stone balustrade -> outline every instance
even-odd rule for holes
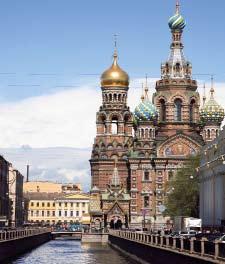
[[[194,237],[190,239],[184,238],[178,238],[167,236],[162,236],[145,233],[135,232],[130,231],[110,230],[109,234],[118,237],[145,244],[156,247],[164,248],[166,250],[172,250],[180,253],[189,254],[193,256],[196,256],[204,258],[209,258],[220,261],[225,261],[225,244],[220,241],[216,240],[215,242],[210,242],[204,237],[200,240],[198,240]]]
[[[36,235],[47,233],[51,232],[50,228],[30,228],[28,229],[20,229],[16,230],[0,231],[0,243],[6,241],[23,238]]]

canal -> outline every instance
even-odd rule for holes
[[[117,251],[113,249],[109,245],[95,244],[81,244],[81,242],[76,240],[53,240],[35,249],[28,253],[17,258],[17,259],[6,263],[15,264],[77,264],[138,264],[138,262],[133,261],[126,256]]]

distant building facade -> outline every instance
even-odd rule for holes
[[[200,218],[202,218],[203,226],[206,227],[219,228],[225,230],[225,128],[223,128],[218,137],[213,141],[209,143],[202,149],[201,156],[201,164],[199,169],[200,189]]]
[[[13,227],[18,227],[23,225],[24,217],[23,198],[23,181],[24,177],[23,176],[18,170],[14,169],[12,165],[10,164],[8,170],[9,168],[9,176],[8,174],[9,180],[9,189],[10,209],[10,221],[9,225]]]
[[[8,183],[9,179],[9,169],[8,171],[9,166],[9,162],[5,160],[1,155],[0,158],[0,226],[4,226],[7,225],[8,227],[10,216],[10,208],[9,191],[9,187]]]

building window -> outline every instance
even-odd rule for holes
[[[112,120],[111,124],[111,128],[112,134],[118,134],[118,121],[117,117],[113,117]]]
[[[67,211],[64,212],[65,217],[67,217]]]
[[[194,112],[195,104],[195,100],[191,100],[190,105],[190,122],[193,122],[194,120]]]
[[[85,207],[85,203],[83,201],[82,206],[83,207]]]
[[[82,214],[85,214],[85,211],[82,211]]]
[[[149,171],[144,171],[144,181],[149,181]]]
[[[52,211],[52,216],[55,216],[55,211]]]
[[[73,217],[73,211],[70,211],[70,216]]]
[[[34,206],[34,204],[35,203],[31,202],[31,206]]]
[[[37,209],[36,214],[37,218],[39,215],[39,211]]]
[[[207,138],[210,139],[211,135],[209,128],[207,131]]]
[[[33,217],[33,210],[31,210],[31,217]]]
[[[46,206],[44,205],[46,204],[42,202],[42,207]]]
[[[65,207],[67,207],[67,202],[65,202]]]
[[[165,120],[166,122],[166,107],[165,102],[162,98],[160,101],[160,121],[164,122]]]
[[[174,102],[175,106],[175,121],[182,121],[182,101],[180,99],[176,99]]]
[[[38,201],[36,206],[39,207],[39,203]]]
[[[76,211],[76,216],[79,216],[79,211]]]
[[[144,205],[145,209],[147,207],[149,207],[149,196],[144,196]]]
[[[54,206],[52,207],[55,207],[55,203],[51,204]]]
[[[50,211],[47,211],[47,217],[51,216],[50,215]]]
[[[61,207],[61,202],[59,202],[59,206]]]
[[[73,203],[72,202],[70,203],[71,207],[73,207]]]
[[[79,203],[76,203],[76,206],[79,207]]]
[[[47,206],[48,207],[50,207],[50,203],[48,201]]]
[[[44,217],[44,211],[42,211],[42,217]]]
[[[61,218],[62,214],[61,209],[59,212],[59,215]]]

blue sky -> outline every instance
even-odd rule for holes
[[[78,87],[82,84],[91,82],[94,86],[98,86],[98,78],[79,75],[85,73],[100,74],[110,63],[113,46],[113,33],[119,34],[118,42],[120,63],[129,74],[131,78],[138,78],[144,76],[147,72],[150,77],[159,77],[160,71],[160,63],[166,59],[168,55],[171,36],[167,24],[168,18],[174,13],[175,5],[175,0],[143,0],[139,1],[133,0],[116,0],[112,1],[94,0],[41,0],[35,1],[25,0],[15,1],[1,1],[0,16],[0,73],[15,73],[13,74],[0,74],[0,101],[15,101],[34,96],[52,93],[56,91]],[[185,55],[193,62],[194,73],[215,73],[217,81],[223,82],[225,78],[225,51],[224,47],[225,39],[225,18],[224,14],[225,4],[224,0],[216,0],[212,1],[206,0],[181,0],[181,10],[188,23],[184,33]],[[34,73],[39,73],[47,75],[31,75]]]

